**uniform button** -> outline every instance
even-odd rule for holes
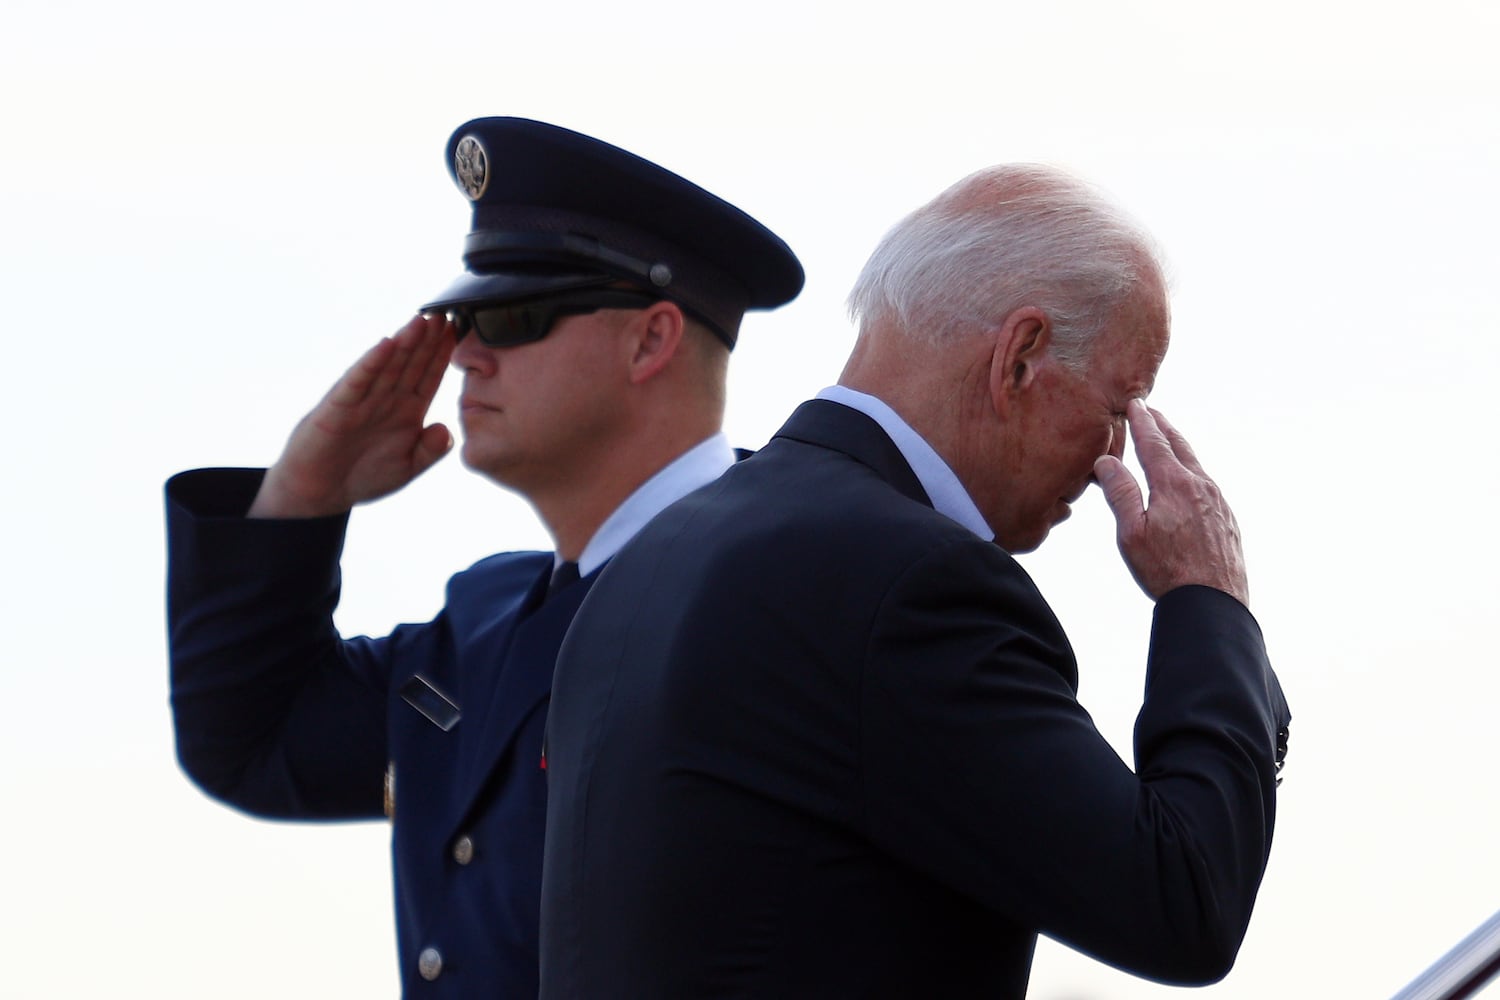
[[[424,980],[433,981],[439,977],[442,971],[443,963],[442,956],[436,948],[428,947],[421,952],[418,959],[418,972]]]
[[[453,847],[452,854],[455,861],[461,865],[468,865],[474,858],[474,845],[472,839],[466,835],[458,838]]]

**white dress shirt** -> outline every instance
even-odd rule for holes
[[[958,477],[936,451],[887,404],[877,397],[840,385],[833,385],[819,392],[817,398],[831,401],[850,407],[874,419],[892,440],[910,467],[937,511],[962,525],[984,540],[993,541],[994,534]]]

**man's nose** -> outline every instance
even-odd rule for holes
[[[495,366],[494,352],[486,348],[479,340],[477,336],[469,335],[459,340],[450,359],[450,364],[456,369],[462,372],[474,372],[480,374],[492,374]]]

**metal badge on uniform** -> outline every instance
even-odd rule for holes
[[[478,139],[471,135],[466,135],[457,143],[454,154],[454,172],[465,195],[472,201],[477,201],[484,193],[489,183],[489,171],[486,151]]]
[[[461,714],[457,703],[419,673],[412,676],[402,685],[400,692],[403,699],[444,732],[450,731],[460,720]]]

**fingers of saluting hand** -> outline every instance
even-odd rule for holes
[[[397,352],[403,355],[403,364],[394,374],[393,391],[399,395],[413,395],[428,400],[435,394],[455,345],[449,321],[443,315],[425,316],[419,315],[409,322],[396,336]]]
[[[396,351],[395,338],[385,337],[373,346],[352,365],[327,394],[326,401],[341,407],[357,407],[368,398],[381,375],[387,370]]]
[[[443,315],[422,317],[425,324],[424,343],[425,350],[420,359],[422,363],[412,390],[418,397],[430,402],[448,369],[457,341],[452,323]]]
[[[329,394],[328,401],[338,407],[380,409],[415,404],[424,412],[440,384],[454,345],[450,324],[445,318],[416,316],[393,336],[384,338],[363,355],[349,370]]]
[[[250,511],[255,516],[318,516],[348,510],[352,505],[378,498],[399,489],[448,452],[454,441],[444,425],[423,423],[454,346],[451,325],[442,317],[417,317],[410,321],[395,336],[384,338],[361,357],[292,432],[279,460],[269,469]]]
[[[1187,440],[1159,413],[1134,400],[1126,411],[1136,452],[1150,493],[1147,497],[1122,463],[1108,455],[1095,462],[1095,473],[1117,522],[1117,537],[1121,553],[1142,588],[1154,598],[1175,587],[1194,583],[1217,587],[1247,603],[1247,589],[1237,523],[1216,485],[1204,472]]]
[[[371,379],[365,396],[367,400],[383,399],[401,402],[414,395],[420,395],[419,386],[425,383],[430,363],[439,349],[441,330],[444,320],[419,316],[414,317],[392,337],[384,340],[361,359],[361,366]],[[387,350],[381,350],[385,343],[391,344]],[[367,361],[371,363],[368,367],[363,364]]]
[[[1136,454],[1145,474],[1148,487],[1154,490],[1160,488],[1168,469],[1177,464],[1172,443],[1157,422],[1160,416],[1138,399],[1129,402],[1126,413]],[[1146,516],[1146,500],[1135,478],[1120,460],[1111,455],[1104,455],[1095,461],[1094,474],[1104,493],[1107,502],[1119,523],[1122,534],[1135,529]]]
[[[1168,442],[1174,455],[1184,467],[1195,474],[1206,478],[1206,474],[1189,442],[1161,412],[1148,407],[1137,400],[1136,404],[1151,417],[1155,420],[1157,426]]]
[[[423,428],[412,454],[412,477],[419,475],[447,454],[455,443],[452,434],[444,424],[436,423]]]
[[[1134,477],[1122,462],[1111,454],[1097,458],[1094,465],[1094,475],[1104,493],[1107,504],[1118,521],[1141,519],[1144,514],[1144,502],[1140,488]]]
[[[1149,488],[1154,491],[1164,484],[1164,477],[1184,466],[1174,444],[1173,437],[1185,447],[1186,443],[1174,429],[1168,435],[1165,418],[1137,398],[1128,402],[1126,414],[1135,451]]]

